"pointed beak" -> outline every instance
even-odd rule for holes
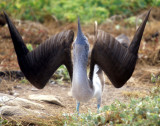
[[[80,20],[78,16],[78,28],[77,37],[80,36],[84,35],[83,34],[81,30]]]
[[[86,42],[85,43],[86,39],[81,29],[80,20],[78,16],[78,28],[77,37],[75,43],[76,44],[85,44]]]

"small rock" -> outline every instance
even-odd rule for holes
[[[0,94],[0,104],[4,105],[13,106],[20,106],[24,108],[36,109],[43,110],[44,108],[44,106],[42,104],[34,102],[35,101],[31,101],[26,99],[13,96],[1,93]]]
[[[56,82],[52,80],[51,81],[50,79],[49,84],[53,85],[57,83]]]
[[[4,78],[5,79],[20,79],[24,77],[24,74],[20,71],[0,71],[0,76]]]
[[[9,95],[14,95],[14,93],[15,92],[11,91],[10,90]]]
[[[51,95],[38,95],[34,94],[36,95],[29,95],[29,99],[40,101],[44,101],[44,102],[58,105],[64,107],[64,106],[55,96]]]
[[[68,96],[72,96],[72,94],[71,89],[68,93]]]
[[[25,112],[21,111],[21,108],[18,106],[2,106],[0,109],[1,115],[5,116],[9,116],[20,115]]]
[[[2,106],[0,109],[0,111],[1,115],[6,117],[7,116],[17,116],[15,117],[19,116],[20,117],[30,115],[31,116],[35,116],[35,115],[39,117],[43,116],[42,115],[43,113],[44,115],[44,113],[38,110],[32,110],[20,107],[21,106]]]
[[[19,97],[19,93],[14,92],[16,93],[12,94],[17,97],[18,95]]]
[[[40,90],[34,87],[30,89],[32,90],[30,91],[37,91]]]
[[[10,102],[9,103],[11,104],[16,104],[21,106],[25,108],[36,109],[44,109],[44,106],[42,104],[34,102],[35,101],[31,101],[23,98],[16,97],[14,101],[13,100]],[[15,102],[16,102],[17,103],[15,103]]]
[[[15,85],[14,88],[17,89],[22,89],[22,87],[18,85]]]
[[[9,95],[0,93],[0,102],[1,104],[9,101],[10,100],[14,99],[14,97]]]
[[[0,17],[0,26],[4,26],[6,23],[6,21],[4,16],[1,12]]]

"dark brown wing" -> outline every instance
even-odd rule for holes
[[[117,88],[118,88],[122,87],[131,76],[135,68],[136,63],[138,56],[138,51],[145,26],[149,16],[150,12],[151,11],[149,11],[146,17],[141,25],[136,32],[134,37],[129,47],[127,48],[125,47],[116,40],[115,38],[103,31],[98,31],[98,36],[92,51],[91,57],[90,74],[90,79],[92,80],[93,77],[94,65],[97,64],[99,65],[111,81],[113,85]]]
[[[56,36],[53,36],[45,42],[43,43],[34,50],[30,52],[29,52],[20,35],[18,31],[11,21],[7,15],[7,14],[4,13],[10,32],[13,41],[14,47],[16,52],[19,65],[26,78],[36,87],[41,89],[42,88],[44,87],[52,75],[57,69],[60,65],[65,64],[69,72],[71,79],[72,77],[72,70],[73,72],[71,57],[71,51],[70,51],[74,36],[74,32],[72,31],[65,31],[55,35]]]

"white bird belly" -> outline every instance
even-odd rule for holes
[[[82,102],[86,102],[88,101],[93,97],[94,93],[93,89],[90,87],[88,78],[87,77],[87,76],[82,75],[82,72],[79,72],[73,75],[74,77],[73,81],[72,82],[72,87],[71,89],[72,95],[77,101]]]
[[[95,65],[94,68],[93,83],[94,89],[95,89],[94,93],[94,97],[99,98],[101,97],[102,93],[102,86],[100,78],[98,75],[98,73],[97,73],[99,69],[98,65]],[[104,79],[104,78],[103,77],[103,79]]]
[[[87,88],[85,88],[77,86],[76,88],[72,88],[71,91],[72,91],[72,95],[77,101],[82,102],[86,102],[90,100],[93,96],[94,92],[90,90]]]
[[[102,93],[102,86],[100,80],[98,76],[96,77],[94,76],[93,80],[93,84],[95,89],[94,93],[94,97],[98,98],[101,97]]]

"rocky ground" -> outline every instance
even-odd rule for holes
[[[72,97],[70,93],[70,89],[71,85],[70,82],[61,82],[63,81],[55,82],[49,82],[45,88],[40,90],[35,88],[28,82],[24,79],[20,80],[15,77],[8,76],[4,78],[0,77],[0,113],[3,118],[9,118],[13,120],[19,120],[19,119],[32,122],[32,121],[36,121],[37,118],[44,119],[52,116],[53,117],[61,116],[65,113],[75,113],[76,101]],[[160,71],[160,48],[159,44],[160,40],[160,9],[153,9],[146,27],[142,41],[139,53],[139,57],[136,68],[132,76],[129,80],[122,88],[118,89],[114,88],[106,76],[106,83],[103,94],[102,99],[102,107],[106,105],[110,105],[117,99],[123,102],[128,102],[130,98],[135,97],[143,97],[149,94],[151,89],[156,84],[151,82],[151,74],[158,76]],[[52,35],[63,30],[68,29],[72,29],[76,32],[77,28],[77,24],[75,23],[62,24],[62,23],[54,21],[54,19],[50,19],[43,24],[41,24],[29,21],[21,21],[13,19],[16,26],[20,32],[26,44],[32,44],[34,48],[45,40]],[[18,66],[16,57],[7,26],[5,25],[0,27],[0,71],[19,71],[19,66]],[[123,17],[115,16],[107,20],[103,24],[99,25],[99,29],[101,29],[115,36],[119,35],[123,33],[128,36],[131,40],[133,36],[136,29],[137,23],[134,25],[127,22],[123,20]],[[90,109],[92,112],[96,112],[96,100],[94,99],[86,103],[82,103],[80,107],[80,113],[87,113]],[[84,32],[89,39],[91,46],[93,45],[94,28],[94,24],[84,24],[82,28]],[[142,19],[147,11],[142,11],[140,15],[136,15],[137,19]]]

